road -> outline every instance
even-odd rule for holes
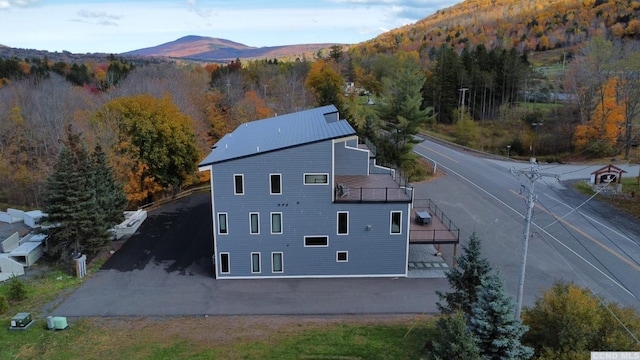
[[[568,185],[572,181],[589,179],[591,173],[604,165],[585,166],[575,165],[541,164],[538,169],[540,173],[547,174],[534,183],[536,198],[529,241],[523,301],[525,305],[532,305],[542,289],[547,288],[560,279],[588,288],[603,299],[640,309],[640,225],[636,220],[608,205],[579,194]],[[483,255],[504,274],[508,292],[516,298],[520,276],[527,189],[531,183],[524,175],[516,176],[510,170],[530,170],[532,164],[482,156],[473,152],[448,147],[432,141],[425,141],[415,146],[414,151],[438,166],[446,175],[432,181],[418,184],[417,193],[426,193],[461,229],[461,240],[465,242],[474,231],[483,240]],[[634,176],[638,173],[638,165],[615,164]]]

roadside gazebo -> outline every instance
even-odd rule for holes
[[[616,184],[616,191],[621,191],[622,182],[621,182],[623,173],[626,173],[626,171],[614,165],[610,164],[599,169],[591,173],[590,182],[592,186],[597,187],[605,186],[611,184]]]

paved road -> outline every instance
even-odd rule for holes
[[[536,182],[534,189],[537,195],[528,250],[524,297],[524,304],[532,304],[542,288],[547,288],[556,280],[563,279],[591,289],[603,298],[640,309],[640,223],[606,204],[588,199],[567,186],[567,182],[589,178],[591,173],[602,166],[590,166],[542,164],[539,171],[560,176],[561,182],[554,177],[545,177]],[[461,229],[461,239],[465,241],[474,230],[483,241],[483,254],[497,267],[501,268],[507,283],[507,290],[516,297],[519,280],[524,218],[526,207],[521,184],[527,179],[514,177],[510,169],[530,169],[530,164],[480,157],[473,153],[461,152],[430,141],[426,141],[416,146],[415,151],[439,165],[448,174],[438,180],[419,185],[418,192],[427,193]],[[634,176],[638,173],[638,166],[617,164]]]
[[[445,279],[301,279],[216,280],[211,277],[211,221],[210,198],[208,193],[201,193],[168,205],[151,213],[139,230],[102,268],[53,311],[53,315],[73,317],[86,316],[130,316],[275,314],[279,315],[332,314],[372,314],[437,312],[435,290],[445,291],[449,288]]]

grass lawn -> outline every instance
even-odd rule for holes
[[[82,281],[60,271],[45,269],[47,262],[39,262],[35,269],[35,274],[21,280],[27,289],[27,298],[21,301],[9,301],[9,310],[0,316],[0,320],[6,327],[0,330],[0,359],[177,359],[418,359],[424,356],[421,349],[434,331],[434,318],[416,315],[344,316],[206,316],[147,318],[90,318],[68,319],[69,329],[51,332],[46,326],[46,315],[74,289],[81,285]],[[11,318],[18,312],[31,312],[36,324],[25,331],[8,330]],[[9,281],[0,285],[0,295],[8,296]],[[89,268],[89,276],[97,269],[97,264]]]

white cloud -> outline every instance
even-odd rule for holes
[[[14,7],[26,7],[32,5],[33,5],[39,2],[39,0],[0,0],[0,10],[7,9]]]

